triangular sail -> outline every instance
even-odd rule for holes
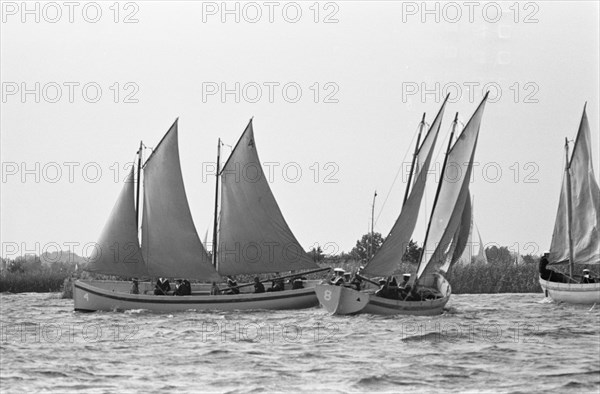
[[[473,225],[473,230],[477,230],[478,241],[479,245],[477,254],[475,256],[475,262],[478,263],[488,264],[488,261],[487,256],[485,251],[485,247],[483,242],[478,228],[474,222]]]
[[[425,274],[437,271],[445,272],[443,268],[446,261],[446,254],[454,236],[461,222],[467,198],[469,198],[469,183],[473,165],[473,161],[483,112],[487,97],[487,93],[481,103],[448,153],[444,173],[430,220],[417,273],[417,279]]]
[[[572,210],[571,235],[573,242],[573,258],[575,264],[600,264],[600,190],[594,175],[592,157],[591,134],[585,108],[584,109],[571,159],[567,169],[570,179],[571,191],[570,189]],[[550,263],[559,263],[569,260],[569,227],[567,211],[568,185],[566,171],[563,180],[559,204],[550,250]]]
[[[473,216],[472,213],[472,204],[470,195],[468,195],[463,210],[460,224],[457,229],[451,243],[451,251],[446,258],[445,263],[441,266],[440,270],[444,272],[448,272],[452,266],[460,260],[470,246],[468,242],[470,238],[469,235],[472,231]]]
[[[427,175],[432,158],[435,146],[439,132],[447,98],[446,98],[438,113],[417,153],[417,157],[416,164],[420,163],[418,173],[415,168],[416,179],[409,196],[404,205],[400,214],[385,241],[377,253],[362,271],[364,274],[371,275],[385,276],[390,275],[398,268],[413,233],[418,217],[419,209],[425,188]]]
[[[185,191],[180,164],[178,145],[178,131],[176,120],[144,165],[144,207],[142,225],[142,253],[147,264],[149,273],[153,276],[187,278],[192,278],[206,280],[218,280],[220,277],[210,262],[208,255],[200,240],[192,219]]]
[[[471,197],[471,204],[470,227],[466,243],[466,247],[456,263],[460,265],[467,265],[473,263],[488,263],[485,253],[484,247],[479,230],[474,220],[474,199]],[[477,240],[475,242],[475,232],[477,236]]]
[[[98,242],[96,251],[84,269],[87,271],[109,275],[129,277],[141,277],[148,276],[145,264],[140,251],[136,221],[136,211],[134,203],[134,194],[135,186],[132,167],[131,171],[104,227]]]
[[[223,168],[221,178],[222,184],[220,225],[218,242],[217,269],[222,275],[249,274],[283,272],[304,269],[318,268],[299,244],[286,222],[273,195],[262,168],[255,145],[252,123],[251,120]]]

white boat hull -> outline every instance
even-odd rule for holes
[[[451,287],[444,277],[436,273],[432,279],[434,288],[442,294],[442,297],[433,300],[417,301],[403,301],[385,298],[376,296],[372,291],[357,291],[351,288],[342,286],[336,286],[328,284],[319,284],[314,288],[320,303],[329,313],[337,315],[343,315],[365,313],[381,315],[437,315],[441,314],[451,295]]]
[[[539,281],[546,297],[550,297],[555,301],[576,304],[589,304],[600,303],[600,283],[583,284],[579,283],[563,283],[553,282],[545,280],[540,277]]]
[[[210,285],[192,285],[193,294],[189,296],[153,295],[153,285],[147,282],[139,284],[140,294],[129,294],[131,283],[122,281],[83,281],[79,280],[73,283],[73,290],[74,310],[79,311],[111,311],[134,310],[147,310],[157,312],[171,312],[191,310],[204,311],[212,310],[227,311],[239,310],[268,309],[274,310],[310,308],[318,305],[318,301],[313,287],[320,281],[304,281],[304,289],[288,290],[256,294],[248,292],[235,295],[209,295]]]

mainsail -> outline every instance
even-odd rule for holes
[[[109,275],[129,277],[140,277],[149,276],[140,251],[136,221],[136,211],[134,203],[134,171],[132,166],[131,171],[104,227],[98,242],[96,251],[84,269],[87,271]]]
[[[426,136],[417,153],[417,158],[415,162],[417,170],[415,180],[416,179],[409,196],[402,208],[401,212],[385,241],[377,253],[362,271],[363,274],[384,276],[391,275],[398,268],[413,233],[417,220],[423,194],[425,190],[426,180],[436,141],[438,136],[445,107],[448,98],[447,96],[435,119],[431,125]],[[407,184],[407,188],[411,186]]]
[[[251,120],[224,166],[221,175],[222,186],[221,193],[221,210],[218,240],[217,269],[223,275],[236,274],[251,274],[281,272],[304,269],[318,268],[299,244],[286,222],[273,195],[265,176],[256,149]]]
[[[558,210],[550,250],[550,262],[555,264],[570,260],[570,253],[569,230],[571,235],[573,263],[582,264],[600,264],[600,236],[599,232],[600,214],[600,191],[594,175],[592,160],[591,135],[585,107],[583,112],[571,159],[567,163],[563,178]],[[571,215],[569,215],[569,204],[570,208]]]
[[[199,238],[192,219],[184,187],[180,164],[178,146],[178,128],[176,120],[144,165],[144,205],[142,225],[142,253],[150,274],[154,276],[189,278],[208,280],[217,280],[221,278],[210,263],[208,255]]]
[[[466,202],[469,197],[469,183],[473,166],[473,162],[482,116],[488,94],[487,92],[484,98],[452,147],[448,151],[443,171],[443,176],[440,182],[428,228],[417,272],[417,279],[428,273],[439,271],[446,272],[447,266],[447,254],[452,250],[451,243],[456,234],[461,223]]]

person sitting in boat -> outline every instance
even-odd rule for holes
[[[360,271],[365,267],[361,266],[356,272],[350,282],[350,287],[354,288],[355,290],[360,291],[362,287],[362,279],[360,275]]]
[[[175,289],[173,293],[174,297],[175,296],[184,295],[180,293],[183,291],[182,284],[182,279],[177,279],[175,285]]]
[[[548,258],[550,253],[549,251],[545,251],[540,259],[539,266],[540,277],[545,280],[554,282],[565,283],[569,282],[567,278],[562,273],[556,272],[552,270],[547,268],[549,262]]]
[[[343,275],[344,279],[345,284],[346,283],[350,283],[351,276],[351,272],[346,271],[346,273],[345,271]]]
[[[388,277],[386,281],[386,279],[381,279],[379,282],[380,286],[381,286],[379,290],[376,291],[375,295],[384,298],[392,299],[396,299],[397,297],[397,287],[393,288],[395,287],[390,286],[391,278],[393,277]]]
[[[378,282],[378,283],[380,287],[375,293],[376,296],[383,297],[383,295],[387,290],[387,283],[385,279],[380,279]]]
[[[401,283],[398,287],[399,291],[399,298],[403,300],[407,298],[407,297],[411,292],[411,287],[409,283],[412,274],[406,273],[404,274],[403,275],[403,279]]]
[[[154,293],[156,295],[167,295],[168,293],[171,289],[168,279],[164,278],[159,278],[155,286]]]
[[[303,283],[303,279],[300,277],[293,277],[295,278],[291,278],[290,281],[292,286],[292,290],[305,288],[304,287]]]
[[[590,275],[590,273],[589,269],[584,269],[583,272],[582,278],[582,282],[580,283],[595,283],[595,279]]]
[[[191,295],[191,286],[190,282],[186,280],[178,279],[176,284],[176,288],[173,294],[173,295],[182,296]]]
[[[227,284],[229,288],[227,294],[239,294],[240,292],[237,282],[232,276],[228,276],[227,279]]]
[[[344,275],[345,271],[341,268],[335,268],[334,271],[334,277],[330,280],[330,284],[339,286],[343,284],[344,282]]]
[[[219,295],[221,292],[219,288],[216,283],[216,282],[213,281],[211,286],[211,290],[210,294],[213,295]]]
[[[263,284],[260,281],[259,277],[255,277],[254,280],[254,293],[263,293],[265,292],[265,288]]]
[[[139,294],[139,285],[138,279],[134,278],[132,280],[132,286],[130,292],[132,294]]]
[[[183,280],[184,291],[184,295],[192,295],[192,292],[191,283],[186,279]]]
[[[279,278],[275,279],[272,282],[271,288],[267,289],[267,292],[271,292],[282,291],[284,290],[284,284],[283,279]]]

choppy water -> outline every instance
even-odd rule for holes
[[[366,315],[347,317],[329,316],[320,308],[297,311],[274,311],[158,314],[141,311],[122,313],[101,312],[88,314],[73,312],[72,300],[61,300],[58,294],[1,294],[1,353],[0,392],[155,392],[169,390],[203,392],[284,392],[307,391],[359,392],[465,392],[600,392],[600,307],[558,305],[547,301],[539,294],[453,295],[444,315],[436,317],[386,317]]]

